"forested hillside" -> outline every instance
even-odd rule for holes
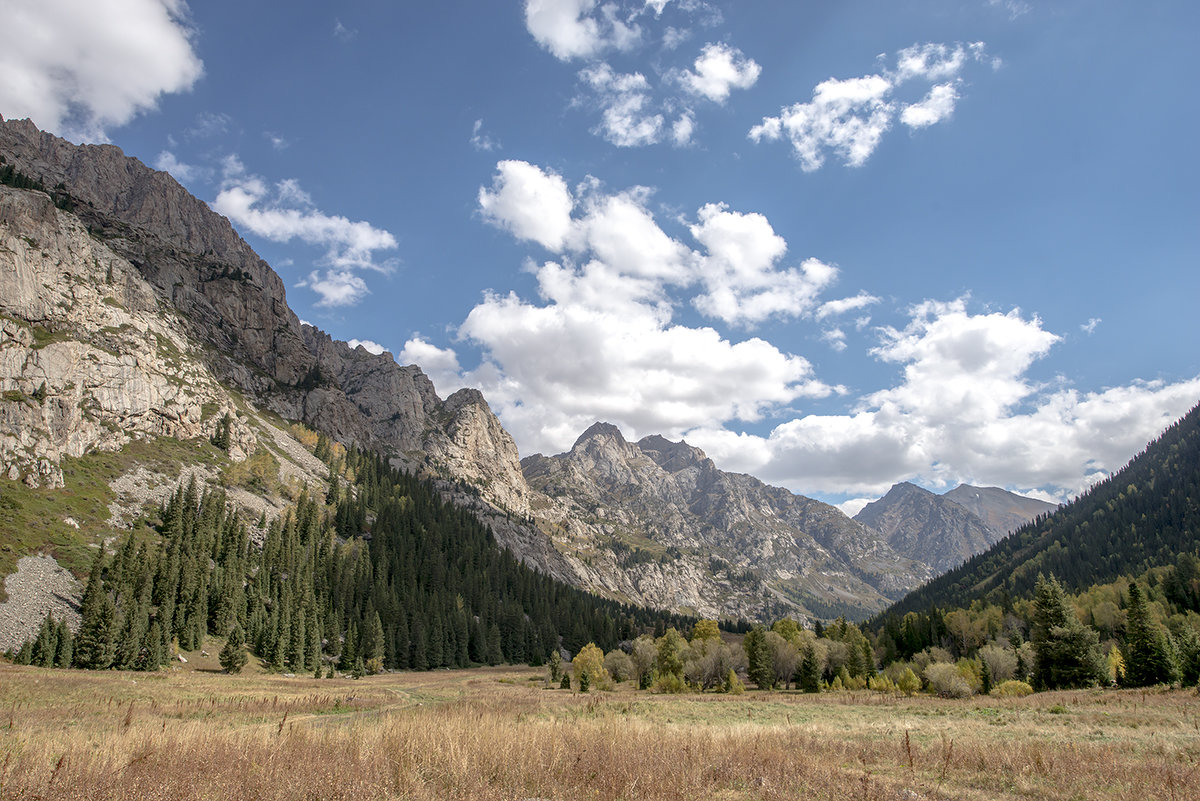
[[[289,513],[249,528],[221,491],[182,485],[161,511],[160,538],[126,538],[111,559],[98,553],[84,596],[81,628],[76,636],[49,618],[18,659],[45,665],[156,670],[175,649],[199,648],[205,635],[244,637],[249,648],[275,669],[311,672],[334,669],[374,672],[386,668],[425,669],[506,662],[540,663],[561,646],[574,653],[590,641],[610,650],[621,639],[690,623],[687,619],[608,602],[537,573],[514,559],[470,513],[443,502],[426,483],[387,465],[378,455],[328,445],[322,437],[317,451],[344,480],[324,499],[304,493]]]
[[[1070,504],[1027,525],[988,550],[911,593],[881,614],[877,620],[934,607],[968,606],[973,600],[984,599],[1004,605],[1011,599],[1031,597],[1039,574],[1054,575],[1067,591],[1075,591],[1112,581],[1120,576],[1137,575],[1154,566],[1173,564],[1178,554],[1195,551],[1200,537],[1200,407],[1195,407],[1112,477],[1094,486]]]

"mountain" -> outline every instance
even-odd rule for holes
[[[1009,534],[1039,516],[1054,511],[1058,505],[1047,502],[1015,494],[996,487],[978,487],[962,484],[942,496],[964,507],[986,523],[991,529],[1005,535]]]
[[[693,610],[701,614],[736,614],[763,619],[799,612],[828,617],[843,614],[859,617],[931,576],[927,566],[898,555],[881,537],[829,505],[765,484],[751,476],[722,472],[697,448],[654,435],[630,444],[615,426],[598,422],[582,434],[569,452],[549,457],[539,454],[522,459],[522,469],[535,496],[536,515],[554,525],[550,530],[562,550],[592,568],[594,581],[605,582],[608,590],[654,605]]]
[[[963,485],[943,495],[937,495],[905,481],[894,486],[884,497],[865,506],[853,519],[878,531],[897,552],[909,558],[924,562],[940,574],[962,563],[968,558],[985,550],[1018,526],[1055,507],[1051,504],[1022,497],[997,488],[979,488]]]
[[[1195,554],[1200,546],[1200,406],[1195,407],[1138,454],[1124,468],[1049,515],[1039,517],[985,551],[906,596],[880,616],[903,616],[906,612],[968,605],[977,598],[1004,605],[1010,599],[1030,597],[1039,574],[1054,575],[1068,591],[1080,591],[1090,586],[1142,574],[1149,568],[1174,564],[1180,554]]]

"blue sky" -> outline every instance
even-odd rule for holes
[[[942,491],[964,480],[1063,499],[1116,468],[1200,399],[1200,277],[1200,158],[1196,154],[1199,6],[1191,2],[927,0],[830,3],[793,0],[507,0],[503,2],[246,2],[159,0],[6,0],[7,47],[0,54],[0,115],[24,117],[76,141],[109,141],[174,177],[226,216],[284,278],[297,315],[335,336],[421,364],[444,396],[463,384],[480,387],[525,454],[563,451],[596,418],[616,423],[630,439],[657,432],[701,446],[719,465],[855,509],[902,479]]]

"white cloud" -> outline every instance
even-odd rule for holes
[[[674,145],[678,147],[682,147],[691,143],[695,128],[695,122],[693,114],[688,110],[681,114],[672,126],[671,138]]]
[[[951,116],[959,96],[955,83],[936,84],[920,102],[905,106],[900,115],[900,119],[903,124],[913,128],[924,128],[942,121]]]
[[[1014,20],[1032,10],[1032,5],[1024,0],[988,0],[988,5],[992,7],[1001,8],[1005,10],[1009,13],[1009,17]]]
[[[692,300],[696,308],[708,315],[732,324],[755,324],[773,316],[795,317],[809,314],[813,310],[817,296],[837,279],[837,269],[810,257],[797,268],[778,269],[777,263],[786,251],[786,244],[762,214],[730,212],[723,204],[709,204],[698,211],[699,222],[690,228],[693,237],[706,248],[708,254],[700,260],[700,270],[706,291]]]
[[[342,272],[363,268],[386,272],[392,269],[391,263],[379,263],[375,257],[375,251],[395,249],[398,245],[392,234],[365,221],[352,221],[343,216],[329,215],[313,207],[311,199],[294,178],[278,182],[272,192],[262,178],[247,174],[237,158],[231,157],[225,161],[225,177],[222,188],[212,206],[219,213],[229,218],[234,224],[272,241],[283,242],[298,239],[308,244],[327,247],[325,259],[328,265]]]
[[[364,269],[387,273],[394,268],[393,262],[377,260],[376,251],[396,249],[397,243],[392,234],[365,221],[352,221],[345,217],[326,214],[313,206],[312,199],[295,178],[279,181],[271,189],[261,177],[249,174],[235,155],[224,159],[221,189],[212,206],[215,211],[228,217],[235,226],[276,242],[288,242],[294,239],[325,248],[325,256],[317,263],[328,269],[313,271],[295,286],[311,289],[320,296],[317,306],[346,306],[356,304],[369,293],[366,282],[354,271]]]
[[[474,122],[472,135],[470,141],[473,148],[482,152],[490,152],[500,148],[500,144],[490,136],[483,132],[483,122],[480,118]]]
[[[848,166],[861,166],[875,150],[884,133],[890,128],[895,106],[887,99],[893,87],[890,81],[878,74],[866,77],[843,80],[830,79],[817,85],[811,102],[792,105],[783,109],[778,117],[764,118],[762,123],[752,128],[749,134],[751,140],[778,139],[786,135],[791,142],[803,170],[813,171],[823,166],[827,149],[836,152]]]
[[[519,239],[533,241],[556,253],[563,248],[571,226],[571,212],[575,202],[565,181],[559,176],[523,161],[508,160],[499,162],[491,189],[481,188],[478,195],[480,210],[485,220],[510,232]]]
[[[822,332],[821,337],[822,341],[826,342],[834,351],[841,352],[847,349],[846,334],[841,328],[828,329]]]
[[[794,400],[841,391],[814,378],[808,361],[756,338],[733,342],[709,327],[690,328],[673,323],[674,306],[688,298],[707,315],[740,323],[812,312],[817,294],[836,276],[836,270],[811,258],[796,269],[779,266],[787,246],[762,215],[737,213],[718,203],[702,207],[688,230],[701,249],[694,249],[664,232],[647,205],[652,193],[642,186],[609,193],[593,178],[583,182],[573,198],[561,177],[524,162],[502,162],[491,189],[480,190],[480,203],[488,220],[522,238],[538,242],[562,256],[535,269],[540,303],[509,294],[490,294],[469,313],[458,334],[484,348],[485,361],[465,378],[480,387],[525,448],[563,449],[594,419],[610,419],[631,432],[675,434],[712,420],[753,420]]]
[[[901,330],[885,329],[876,357],[903,366],[903,376],[896,386],[862,396],[856,409],[843,415],[809,415],[781,423],[767,437],[739,434],[713,426],[686,433],[689,441],[703,448],[726,469],[744,470],[803,492],[881,493],[898,480],[912,480],[948,488],[962,482],[1010,487],[1062,501],[1117,468],[1200,398],[1200,378],[1172,384],[1145,382],[1088,393],[1036,385],[1027,378],[1029,368],[1061,339],[1021,312],[970,314],[962,300],[950,303],[927,302],[912,309],[910,324]]]
[[[681,73],[679,79],[682,86],[690,93],[720,104],[725,102],[733,89],[747,89],[754,85],[761,72],[761,67],[752,59],[746,57],[739,49],[730,47],[723,43],[708,43],[695,61],[692,70]]]
[[[182,184],[186,184],[200,177],[205,171],[195,166],[180,162],[174,154],[169,151],[161,151],[153,163],[155,168],[169,173]]]
[[[815,314],[816,319],[821,320],[830,317],[838,316],[850,311],[856,311],[879,302],[881,299],[865,292],[861,292],[855,296],[828,301],[820,305]],[[860,324],[856,323],[857,328],[861,329],[869,322],[869,318]]]
[[[1089,319],[1088,322],[1080,325],[1080,329],[1087,334],[1091,335],[1102,321],[1102,319],[1094,317]]]
[[[352,349],[361,347],[369,353],[376,355],[381,355],[387,350],[384,346],[371,340],[362,340],[355,338],[347,341],[347,345]]]
[[[355,305],[370,293],[365,281],[352,271],[332,269],[324,271],[312,271],[307,278],[297,282],[296,287],[311,289],[321,297],[316,306],[335,307]]]
[[[9,117],[30,117],[39,127],[78,140],[105,141],[107,129],[127,123],[137,114],[154,109],[161,95],[189,90],[204,69],[192,46],[193,32],[186,20],[187,7],[182,0],[92,0],[83,4],[75,0],[7,0],[4,10],[4,44],[0,51],[0,106]]]
[[[276,151],[282,151],[287,149],[291,144],[289,140],[277,134],[269,132],[264,132],[263,136],[268,140]]]
[[[640,35],[640,29],[630,21],[620,19],[618,6],[614,3],[597,4],[596,0],[525,0],[526,27],[537,42],[560,60],[565,61],[580,58],[590,58],[608,49],[627,50],[635,44]]]
[[[656,17],[661,16],[662,12],[670,0],[646,0],[644,6],[648,9],[652,9]]]
[[[788,139],[803,171],[813,171],[822,167],[831,152],[848,166],[857,167],[866,163],[896,119],[911,128],[922,128],[949,119],[959,98],[960,76],[967,63],[987,61],[984,43],[976,42],[968,45],[920,44],[898,51],[895,56],[895,67],[882,73],[841,80],[832,77],[815,87],[811,101],[784,107],[778,116],[767,116],[749,131],[749,138],[755,141]],[[898,97],[899,91],[912,81],[942,82],[931,87],[921,100],[909,103]]]
[[[417,335],[407,341],[396,359],[402,364],[416,364],[432,381],[438,394],[444,398],[458,389],[468,385],[463,378],[457,355],[451,348],[439,348]]]
[[[653,109],[649,83],[641,73],[625,74],[616,74],[608,64],[599,64],[582,70],[579,74],[581,79],[595,94],[596,102],[602,110],[602,123],[593,131],[617,147],[631,147],[655,144],[662,139],[664,128],[664,116]]]
[[[861,511],[867,505],[879,498],[852,498],[835,505],[844,513],[849,517],[853,517]]]
[[[335,19],[335,24],[333,28],[333,34],[335,38],[344,43],[348,43],[352,41],[357,37],[358,33],[357,29],[351,29],[344,25],[339,19]]]

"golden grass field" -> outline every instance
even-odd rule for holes
[[[787,693],[663,696],[628,690],[587,694],[545,689],[542,672],[528,667],[382,675],[361,680],[292,678],[259,673],[233,676],[192,669],[153,674],[48,670],[0,664],[0,799],[487,799],[552,801],[662,799],[1181,799],[1200,799],[1200,697],[1193,690],[1056,692],[1015,699],[900,698],[865,692],[809,696]]]

